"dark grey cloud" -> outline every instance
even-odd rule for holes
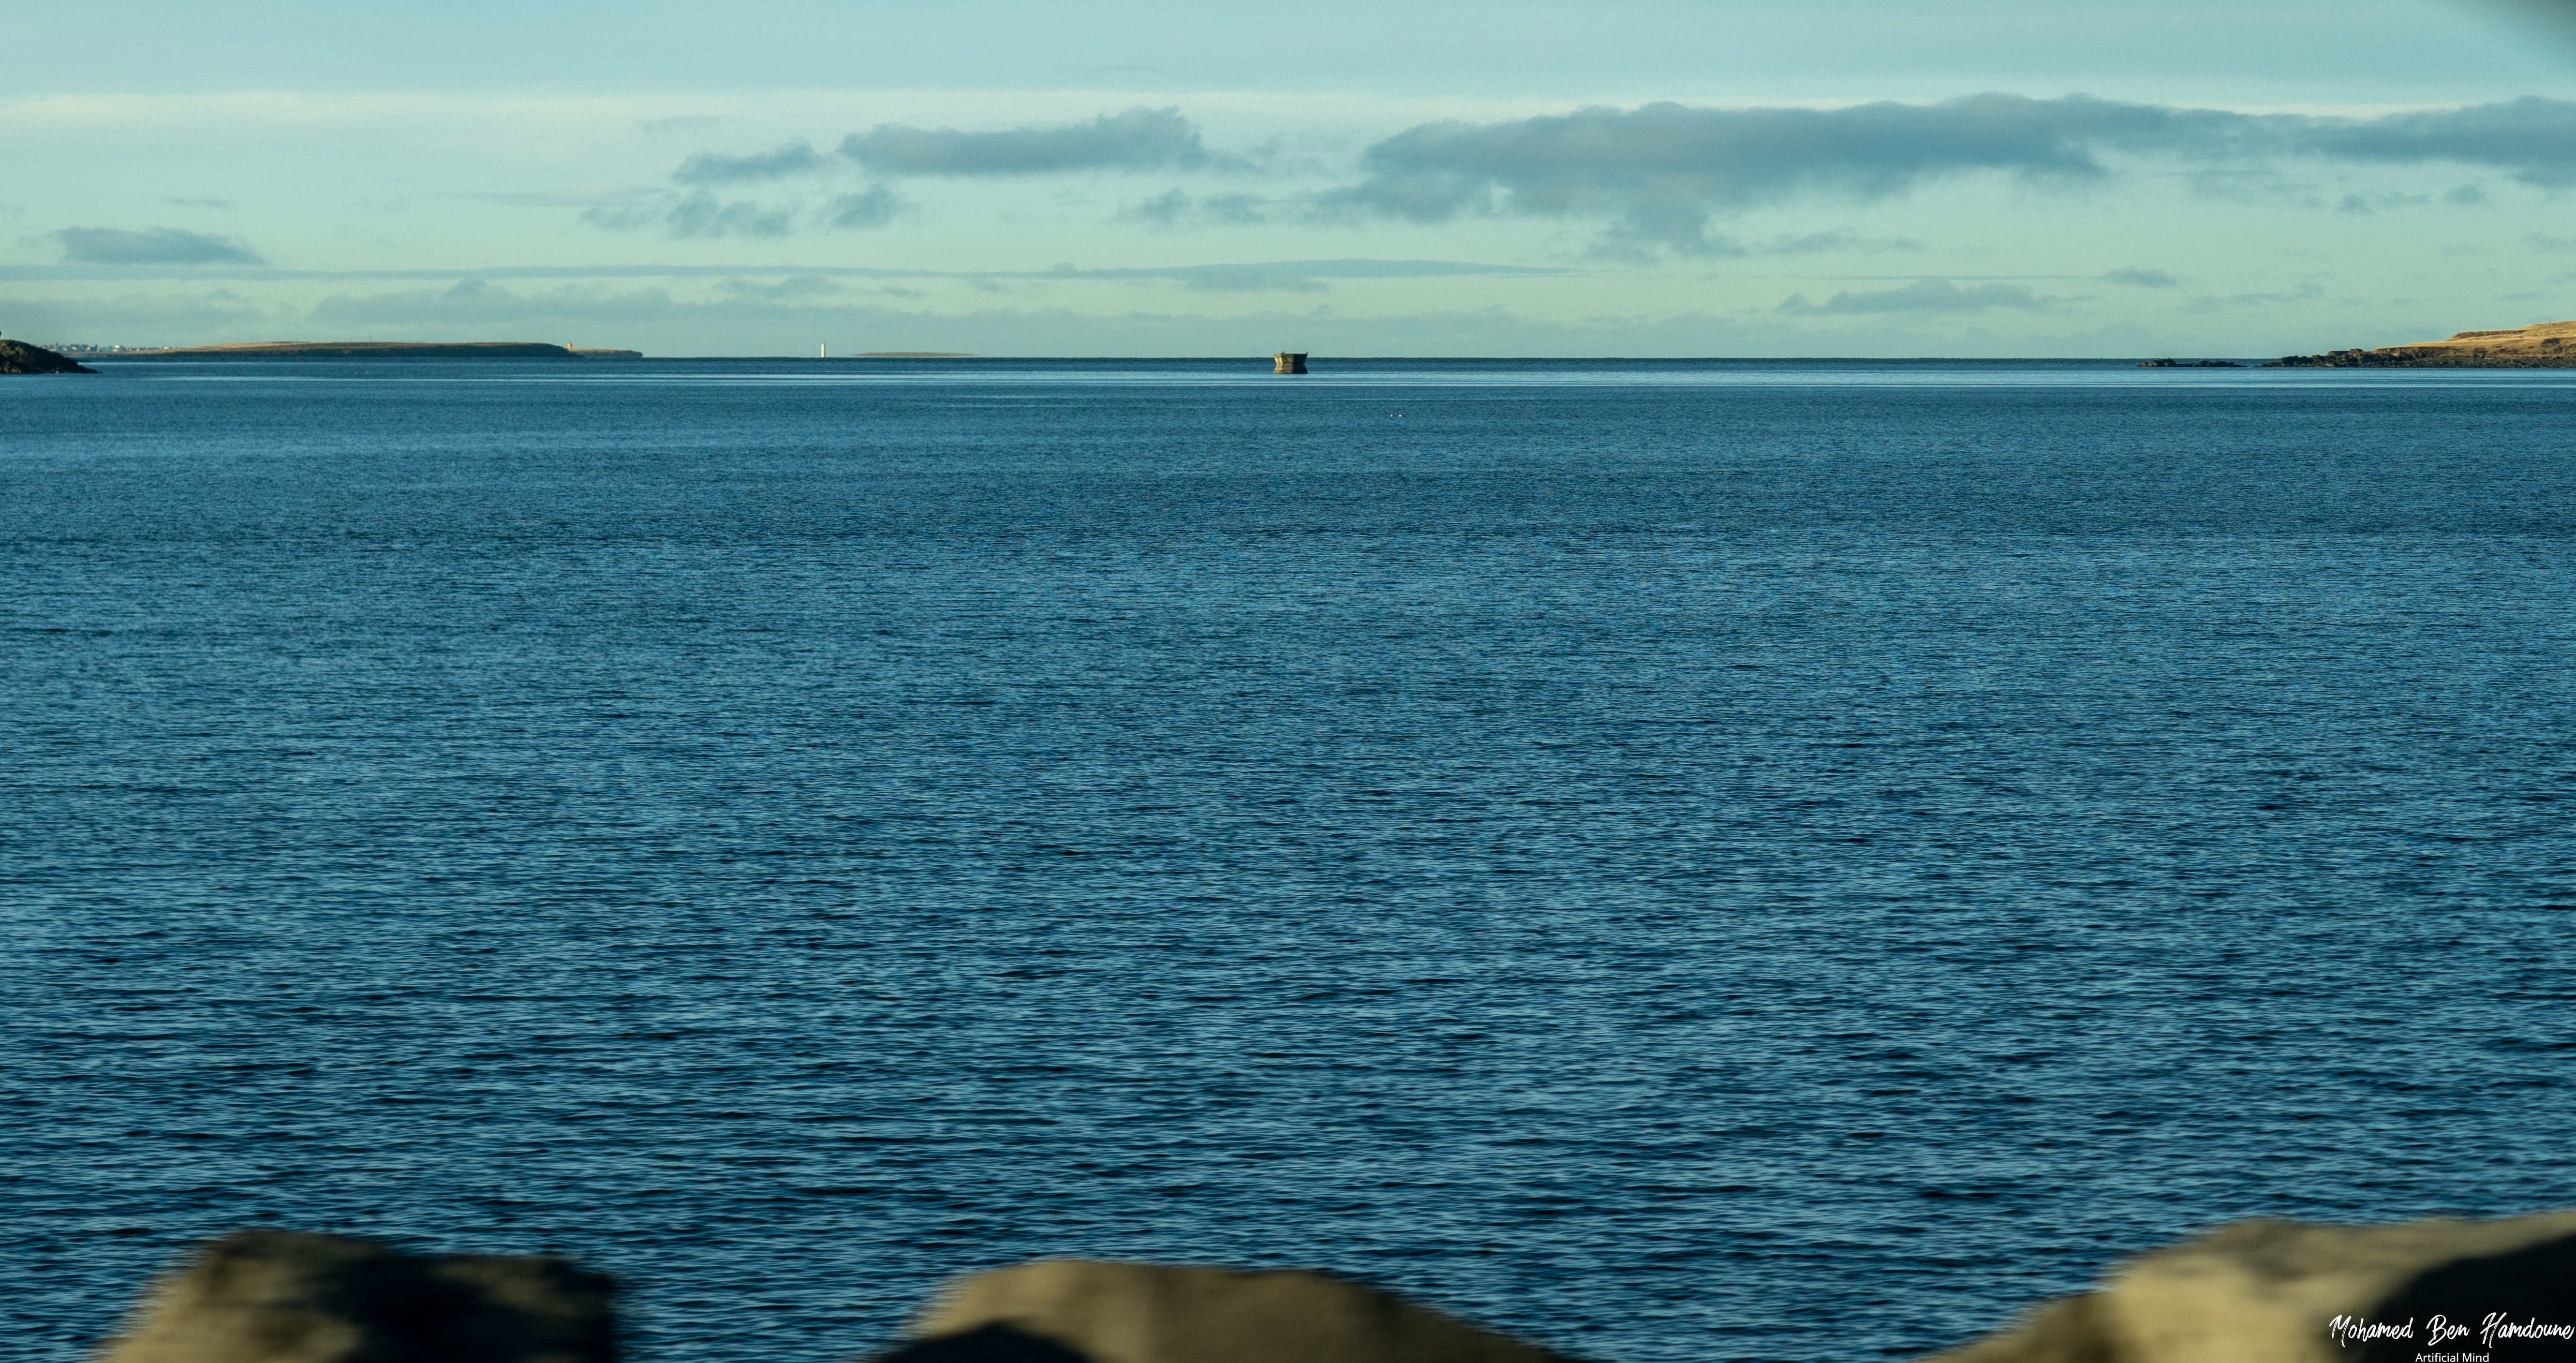
[[[48,234],[67,262],[103,265],[263,265],[262,257],[232,238],[158,227],[137,231],[105,228],[71,227]]]
[[[1838,292],[1821,304],[1809,301],[1803,293],[1793,295],[1774,310],[1786,315],[1807,316],[1912,313],[1964,314],[1998,309],[2034,311],[2050,308],[2054,300],[2035,297],[2027,285],[1990,283],[1963,290],[1945,279],[1923,279],[1895,289],[1866,293]]]
[[[2576,102],[2524,97],[2516,100],[2464,108],[2392,114],[2365,120],[2306,118],[2285,121],[2291,140],[2305,153],[2350,162],[2403,164],[2442,163],[2488,166],[2507,172],[2520,183],[2554,189],[2576,186]]]
[[[1604,107],[1492,124],[1432,123],[1399,132],[1364,151],[1361,179],[1318,200],[1324,210],[1430,223],[1476,213],[1610,217],[1603,249],[1612,254],[1665,250],[1724,256],[1739,248],[1707,232],[1710,219],[1813,195],[1877,201],[1947,177],[1986,171],[2061,188],[2100,181],[2111,175],[2114,155],[2167,157],[2200,174],[2295,156],[2356,164],[2450,163],[2490,167],[2526,184],[2552,189],[2576,185],[2576,103],[2530,98],[2488,105],[2359,119],[2247,114],[2070,97],[2046,100],[1990,94],[1930,104],[1875,103],[1839,109],[1773,108],[1714,109],[1659,102],[1632,109]]]
[[[689,157],[671,176],[675,182],[686,185],[716,185],[764,181],[822,172],[832,167],[832,161],[801,138],[784,143],[766,152],[738,155],[702,153]]]
[[[1373,279],[1409,279],[1463,276],[1548,276],[1569,273],[1560,268],[1512,266],[1433,260],[1326,259],[1316,260],[1149,267],[1081,269],[1068,265],[1035,275],[1015,274],[991,278],[1024,279],[1170,281],[1196,292],[1323,291],[1334,280]]]
[[[800,224],[842,230],[881,228],[912,206],[882,185],[833,197],[809,215],[810,197],[794,197],[782,203],[723,198],[704,188],[684,194],[668,189],[642,189],[592,197],[573,197],[570,191],[526,196],[477,195],[465,196],[515,203],[591,203],[580,219],[613,232],[657,227],[673,238],[780,238],[794,234]]]
[[[2170,273],[2162,270],[2135,268],[2124,268],[2107,271],[2098,277],[2102,282],[2133,287],[2153,289],[2168,289],[2180,287],[2182,281]]]
[[[662,219],[670,235],[676,238],[751,237],[784,237],[792,232],[796,214],[793,208],[772,207],[751,201],[722,201],[705,191],[690,194],[671,206]]]
[[[1746,245],[1744,254],[1762,256],[1794,256],[1849,253],[1872,254],[1887,252],[1919,252],[1926,249],[1925,242],[1911,238],[1866,238],[1842,229],[1793,236],[1784,234],[1765,243]]]
[[[1172,228],[1187,225],[1252,225],[1274,221],[1288,205],[1266,196],[1244,193],[1193,196],[1178,188],[1122,208],[1116,216],[1121,220],[1141,222],[1157,227]]]
[[[1919,252],[1927,248],[1922,240],[1910,238],[1866,238],[1840,228],[1805,234],[1782,234],[1766,241],[1745,241],[1727,235],[1702,232],[1688,247],[1688,253],[1702,257],[1731,259],[1838,254],[1878,254],[1888,252]],[[1653,258],[1668,244],[1649,231],[1639,230],[1636,224],[1624,222],[1614,225],[1588,254],[1611,259],[1643,260]]]
[[[1604,107],[1496,124],[1434,123],[1411,128],[1366,149],[1363,179],[1333,197],[1352,210],[1430,223],[1470,212],[1614,215],[1625,238],[1691,250],[1706,249],[1706,219],[1817,192],[1867,200],[1898,194],[1934,177],[1990,169],[2055,183],[2098,179],[2107,173],[2094,148],[2108,136],[2136,137],[2174,111],[2080,98],[2050,101],[1986,94],[1936,105],[1873,104],[1835,110],[1792,108],[1706,109],[1661,102],[1629,110]]]
[[[1165,227],[1177,226],[1190,214],[1194,206],[1193,198],[1180,189],[1175,189],[1122,208],[1118,214],[1120,218]]]
[[[674,239],[737,237],[776,238],[791,235],[801,209],[798,204],[771,205],[749,200],[726,201],[704,190],[681,196],[664,191],[640,201],[596,206],[580,215],[583,222],[615,232],[658,226]]]
[[[881,124],[867,132],[847,136],[838,148],[840,155],[872,172],[898,176],[1006,176],[1103,169],[1204,168],[1214,160],[1204,148],[1198,128],[1175,108],[1153,109],[1140,106],[1115,115],[1101,115],[1087,122],[980,132]]]
[[[862,230],[883,227],[908,206],[885,186],[872,186],[866,190],[836,197],[825,209],[824,222],[828,227],[844,230]]]
[[[1012,176],[1092,169],[1203,169],[1218,162],[1203,147],[1199,130],[1176,109],[1137,108],[1079,123],[977,132],[886,124],[846,137],[834,152],[822,152],[802,138],[756,153],[703,152],[690,157],[673,172],[672,182],[696,191],[674,201],[664,190],[659,204],[596,202],[584,219],[608,228],[632,228],[659,222],[675,236],[782,236],[794,231],[798,211],[714,198],[712,189],[816,176],[858,167],[886,176]],[[885,185],[876,185],[830,199],[815,220],[826,229],[861,230],[886,226],[909,205]],[[1168,196],[1146,212],[1176,218],[1187,196]],[[1247,209],[1222,202],[1211,211],[1240,217]]]

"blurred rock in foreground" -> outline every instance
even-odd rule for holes
[[[610,1280],[558,1258],[472,1255],[413,1256],[360,1239],[276,1230],[249,1230],[210,1242],[141,1300],[123,1336],[105,1345],[99,1363],[613,1363],[616,1352]]]
[[[884,1357],[883,1363],[1565,1363],[1560,1356],[1533,1344],[1481,1329],[1374,1289],[1308,1271],[1233,1271],[1216,1268],[1060,1259],[1044,1260],[966,1277],[950,1285],[912,1327],[913,1342]]]
[[[2098,1290],[2044,1304],[2012,1329],[1924,1361],[1930,1363],[2576,1363],[2576,1210],[2489,1221],[2434,1220],[2361,1227],[2256,1220],[2227,1226],[2115,1266]],[[141,1300],[124,1336],[105,1345],[97,1363],[615,1363],[610,1280],[553,1257],[412,1256],[361,1239],[257,1229],[210,1242]],[[1321,1273],[1050,1259],[972,1275],[949,1284],[879,1363],[1569,1363],[1553,1351]],[[1817,1337],[1775,1341],[1769,1353],[1822,1357],[1832,1344],[1823,1324]]]
[[[2576,1210],[2491,1221],[2432,1220],[2362,1227],[2257,1220],[2234,1224],[2126,1262],[2096,1291],[2046,1304],[2012,1330],[1937,1356],[1928,1363],[2407,1363],[2422,1355],[2460,1363],[2551,1363],[2576,1359],[2576,1306]],[[2466,1333],[2435,1339],[2435,1316]]]

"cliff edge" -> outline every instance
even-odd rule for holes
[[[2444,340],[2377,348],[2333,351],[2318,355],[2284,357],[2262,367],[2315,368],[2476,367],[2576,367],[2576,320],[2535,324],[2515,329],[2462,331]]]
[[[0,374],[42,374],[75,373],[90,374],[98,372],[53,351],[11,340],[0,339]]]

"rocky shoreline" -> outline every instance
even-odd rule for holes
[[[2040,1305],[2010,1328],[1926,1360],[1930,1363],[2391,1363],[2444,1347],[2462,1363],[2539,1363],[2576,1358],[2576,1210],[2486,1221],[2432,1220],[2363,1227],[2260,1220],[2236,1223],[2113,1266],[2096,1289]],[[612,1278],[553,1256],[414,1255],[362,1240],[294,1231],[247,1230],[204,1244],[141,1298],[120,1336],[103,1344],[98,1363],[615,1363],[620,1349]],[[1050,1258],[959,1278],[935,1295],[875,1363],[1574,1363],[1567,1355],[1324,1273]]]
[[[2261,366],[2269,368],[2541,368],[2576,367],[2576,322],[2551,322],[2513,329],[2458,332],[2445,340],[2369,349],[2347,349],[2306,356],[2286,356]]]

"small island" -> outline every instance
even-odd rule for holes
[[[2336,350],[2317,355],[2283,357],[2261,367],[2300,368],[2387,368],[2434,367],[2516,368],[2531,367],[2576,367],[2576,320],[2535,324],[2515,329],[2462,331],[2444,340],[2368,349]]]
[[[116,360],[233,359],[641,359],[641,352],[624,349],[569,347],[548,343],[512,342],[431,343],[425,342],[316,342],[282,341],[116,351]]]

